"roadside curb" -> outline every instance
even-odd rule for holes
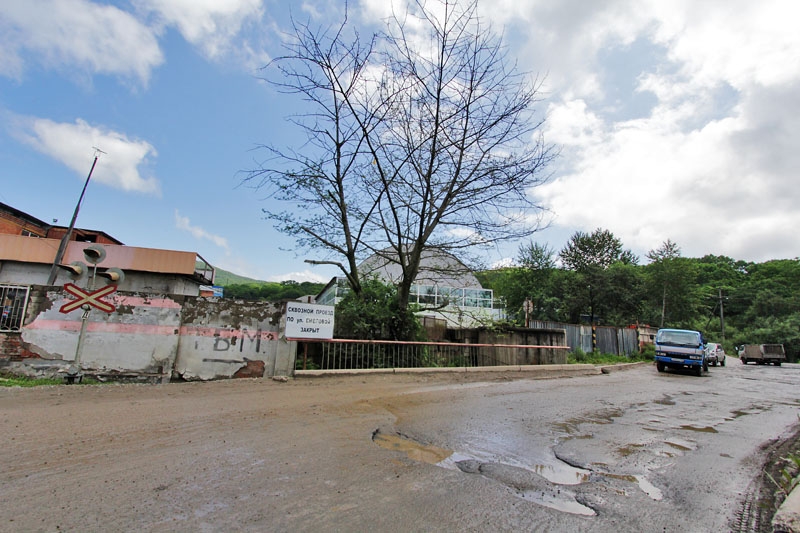
[[[792,490],[787,497],[779,507],[777,513],[773,516],[772,523],[773,533],[800,533],[800,490]]]
[[[401,368],[346,370],[295,370],[294,377],[298,378],[305,377],[350,376],[360,375],[423,374],[464,373],[468,374],[477,373],[521,373],[532,374],[544,377],[563,377],[587,375],[597,375],[603,373],[602,367],[590,364],[554,364],[550,365],[522,365],[500,366],[466,367],[418,368]]]
[[[423,374],[485,373],[520,373],[533,374],[543,377],[563,377],[606,374],[614,372],[629,370],[644,365],[653,364],[644,360],[643,362],[625,363],[610,365],[574,364],[526,365],[466,367],[414,368],[358,369],[314,370],[295,370],[294,378],[314,377],[380,375]]]
[[[629,370],[641,366],[654,364],[650,361],[640,361],[642,362],[628,363],[624,363],[612,365],[601,366],[600,369],[603,374],[609,374],[613,372]]]

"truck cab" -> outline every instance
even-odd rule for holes
[[[703,335],[699,331],[675,329],[658,329],[655,340],[655,361],[658,372],[664,372],[666,368],[675,369],[689,368],[698,376],[702,376],[702,371],[708,371],[708,362],[706,358]]]

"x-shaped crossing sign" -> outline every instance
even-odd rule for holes
[[[107,313],[112,313],[116,309],[114,305],[101,299],[102,297],[110,294],[116,291],[117,285],[107,285],[95,291],[91,292],[86,291],[71,283],[66,283],[64,287],[66,291],[77,298],[77,300],[72,300],[61,307],[59,312],[68,313],[85,305],[93,306]]]

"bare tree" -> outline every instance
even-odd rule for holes
[[[405,307],[425,249],[454,253],[529,236],[538,229],[542,210],[532,199],[530,190],[545,180],[544,170],[556,153],[539,135],[543,119],[534,119],[533,106],[538,100],[538,82],[516,68],[499,38],[477,17],[477,0],[465,6],[451,0],[414,3],[408,11],[387,18],[385,30],[363,40],[347,19],[328,31],[295,22],[287,54],[272,62],[280,76],[272,82],[285,91],[298,94],[311,105],[309,112],[293,120],[305,133],[308,142],[296,151],[267,147],[273,156],[247,175],[246,182],[269,189],[274,197],[292,206],[281,213],[267,213],[279,230],[296,238],[299,248],[321,254],[312,263],[336,265],[359,292],[359,262],[374,253],[401,268],[397,297]]]

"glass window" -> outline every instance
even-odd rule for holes
[[[424,285],[419,287],[419,304],[427,304],[436,305],[436,286]]]
[[[28,300],[29,287],[23,286],[0,285],[0,303],[2,303],[2,314],[0,317],[0,331],[17,331],[22,327]]]

